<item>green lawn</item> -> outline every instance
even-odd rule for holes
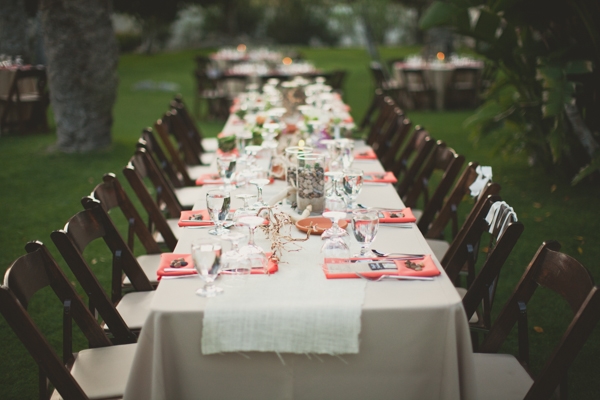
[[[113,146],[109,151],[84,155],[51,153],[46,150],[55,140],[54,134],[0,137],[0,203],[2,210],[0,263],[3,272],[15,258],[24,253],[24,244],[30,240],[41,240],[60,259],[49,236],[52,230],[62,228],[69,217],[81,210],[80,198],[89,194],[105,172],[115,172],[122,179],[121,170],[133,152],[135,143],[144,127],[149,126],[164,113],[175,92],[134,90],[133,84],[145,80],[174,82],[180,85],[179,91],[190,106],[193,102],[193,57],[199,51],[185,51],[152,56],[126,55],[121,58],[119,68],[120,83],[117,103],[114,110]],[[494,154],[490,140],[474,141],[463,127],[463,121],[469,116],[469,112],[408,112],[413,123],[425,126],[435,138],[443,140],[469,160],[492,166],[495,180],[502,185],[501,197],[513,206],[525,227],[525,232],[502,272],[497,300],[497,310],[503,304],[538,247],[544,240],[555,239],[561,242],[563,251],[575,257],[588,267],[596,280],[600,280],[600,248],[597,244],[600,218],[595,206],[599,202],[600,188],[585,183],[571,188],[566,177],[559,174],[549,175],[527,163],[526,155],[514,154],[507,158]],[[301,49],[305,56],[323,69],[346,68],[349,73],[345,88],[346,98],[356,121],[360,121],[372,96],[373,84],[367,67],[369,59],[366,51],[359,49]],[[0,399],[30,399],[36,397],[36,382],[37,368],[6,323],[0,317]],[[533,302],[529,312],[533,360],[543,359],[549,354],[550,344],[564,328],[559,319],[560,313],[565,310],[553,297],[543,295]],[[600,393],[600,329],[597,328],[573,366],[570,374],[572,399],[597,399]],[[53,309],[47,312],[46,299],[52,299],[51,293],[43,293],[29,308],[57,349],[60,342],[60,305],[52,298]],[[108,286],[110,264],[107,256],[93,247],[86,255],[93,259],[96,272]],[[410,48],[381,48],[382,58],[400,57],[418,51]],[[201,127],[208,135],[217,135],[223,122],[202,122]],[[514,340],[504,350],[514,352]],[[533,326],[543,328],[542,334],[533,330]],[[539,363],[534,363],[534,369],[539,368]]]

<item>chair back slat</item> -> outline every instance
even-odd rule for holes
[[[380,157],[381,164],[386,171],[391,171],[395,162],[399,152],[403,145],[405,145],[406,139],[408,138],[412,123],[410,119],[404,117],[404,115],[398,115],[397,117],[399,120],[396,125],[396,129],[392,136],[389,146],[382,157]]]

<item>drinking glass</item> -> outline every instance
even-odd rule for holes
[[[329,189],[327,192],[325,199],[325,211],[347,211],[347,203],[344,194],[339,191],[338,183],[343,174],[341,171],[329,171],[325,173],[325,176],[329,178]]]
[[[230,207],[230,194],[226,191],[218,189],[208,191],[206,195],[207,209],[210,217],[215,225],[215,229],[210,230],[208,234],[217,235],[221,235],[227,232],[223,225],[229,213]]]
[[[359,209],[352,212],[352,221],[351,219],[353,233],[355,238],[361,246],[360,253],[354,257],[376,257],[376,255],[369,249],[376,236],[379,224],[379,219],[376,211],[364,209]]]
[[[258,209],[262,207],[267,207],[268,205],[263,199],[263,190],[264,186],[268,184],[271,180],[264,178],[260,178],[258,179],[253,179],[249,181],[249,183],[255,185],[257,188],[258,193],[257,200],[257,201],[253,206],[254,209]]]
[[[326,230],[322,233],[321,237],[324,238],[335,236],[344,236],[348,234],[345,229],[342,229],[339,225],[339,220],[346,218],[346,212],[334,211],[327,211],[322,214],[324,218],[329,218],[332,222],[332,226]]]
[[[221,269],[221,273],[230,276],[237,281],[243,282],[251,272],[251,265],[248,259],[241,254],[239,250],[239,244],[246,236],[245,234],[240,232],[230,231],[220,238],[231,243],[231,247],[222,253],[221,260],[222,265]]]
[[[198,289],[196,293],[203,297],[213,297],[222,293],[223,289],[219,287],[215,286],[214,282],[218,275],[221,267],[221,257],[222,247],[220,241],[215,238],[204,238],[193,241],[191,248],[191,253],[194,263],[194,267],[205,284],[203,288]]]
[[[363,180],[363,170],[348,169],[343,171],[342,180],[342,192],[349,198],[348,207],[350,209],[355,209],[355,202],[362,188]]]
[[[256,195],[248,193],[241,193],[234,196],[241,199],[242,199],[244,203],[242,207],[237,208],[233,216],[233,220],[236,221],[241,217],[246,216],[256,216],[256,210],[251,209],[249,205],[249,199],[256,197]]]
[[[346,242],[342,236],[332,236],[326,240],[321,249],[325,259],[326,258],[338,258],[345,259],[350,258],[350,250]]]
[[[223,180],[224,184],[224,190],[230,191],[232,187],[231,183],[236,167],[237,158],[235,155],[223,154],[222,155],[218,155],[216,160],[219,174]]]
[[[337,141],[336,147],[338,147],[340,155],[342,166],[345,169],[349,169],[354,161],[354,144],[353,140],[349,139],[341,139]]]
[[[266,255],[262,248],[261,248],[255,244],[254,237],[256,227],[264,224],[264,220],[262,217],[254,216],[246,216],[239,218],[238,223],[249,227],[249,240],[247,245],[241,247],[239,251],[241,255],[249,260],[252,268],[261,268],[266,269],[268,265],[268,260]]]

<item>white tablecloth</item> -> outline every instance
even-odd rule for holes
[[[473,377],[472,352],[468,325],[459,296],[444,271],[433,281],[368,282],[362,309],[359,353],[336,356],[263,352],[227,353],[202,355],[201,340],[203,314],[208,300],[195,294],[195,290],[202,285],[199,278],[164,280],[160,283],[152,305],[152,311],[142,330],[134,363],[124,399],[342,399],[476,399]],[[427,243],[413,223],[406,228],[381,225],[373,247],[379,250],[419,253],[431,253]],[[314,236],[303,245],[302,252],[288,254],[290,264],[281,264],[277,279],[293,278],[299,262],[307,267],[321,270],[319,250],[322,243],[319,236]],[[398,207],[402,204],[391,185],[365,186],[358,199],[360,203],[386,207]],[[188,253],[193,238],[206,235],[206,229],[187,229],[181,236],[175,252]],[[371,161],[356,161],[355,166],[367,172],[381,170],[380,163]],[[282,182],[265,188],[265,199],[280,191]],[[351,237],[352,250],[359,250],[356,242]],[[269,244],[258,236],[257,243],[264,246]],[[226,280],[217,280],[219,284],[228,289]]]

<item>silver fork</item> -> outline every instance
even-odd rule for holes
[[[390,275],[382,275],[378,277],[373,277],[373,278],[365,276],[361,273],[355,272],[356,275],[361,278],[368,281],[377,282],[387,279],[400,280],[410,280],[427,281],[431,281],[434,279],[431,277],[410,276]]]
[[[371,248],[371,251],[379,257],[387,257],[391,255],[402,256],[404,256],[414,258],[422,258],[426,255],[424,254],[403,253],[397,252],[384,253]]]

